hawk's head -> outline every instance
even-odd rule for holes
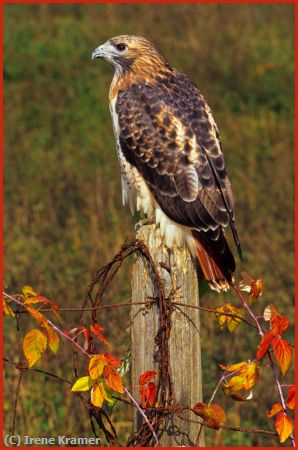
[[[121,74],[125,72],[134,71],[142,71],[145,69],[152,68],[152,65],[166,65],[166,61],[164,59],[150,42],[142,37],[126,35],[114,37],[95,49],[92,54],[92,59],[99,58],[107,59],[115,68],[117,72]]]

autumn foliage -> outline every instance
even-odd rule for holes
[[[206,426],[215,430],[218,430],[222,424],[226,423],[226,415],[224,410],[221,406],[217,404],[213,404],[207,405],[203,403],[197,403],[192,409],[195,414],[203,418],[203,424]]]
[[[147,371],[141,375],[139,379],[139,390],[141,397],[141,401],[142,405],[144,408],[148,405],[149,406],[153,406],[157,391],[156,384],[152,381],[157,375],[155,371]]]
[[[281,336],[287,331],[289,324],[289,319],[279,314],[273,305],[270,305],[271,313],[269,317],[270,326],[270,330],[266,332],[262,338],[256,357],[257,361],[258,360],[262,359],[269,349],[270,345],[272,345],[277,362],[282,372],[283,376],[287,371],[291,362],[292,356],[292,350],[290,344]]]
[[[253,317],[260,336],[259,346],[255,353],[252,350],[252,359],[233,363],[219,365],[222,375],[209,403],[200,402],[191,407],[192,412],[202,420],[199,434],[203,426],[216,430],[226,425],[227,417],[224,408],[213,400],[220,386],[223,394],[238,402],[247,402],[253,398],[254,386],[262,381],[261,368],[265,359],[272,369],[274,380],[279,391],[279,401],[275,402],[267,413],[269,419],[273,418],[276,432],[281,443],[293,437],[293,421],[288,412],[295,408],[295,385],[288,386],[287,398],[284,397],[280,380],[288,370],[292,359],[292,345],[284,338],[289,326],[289,319],[283,315],[272,305],[266,306],[262,319],[266,327],[261,326],[251,308],[263,294],[263,284],[260,278],[255,280],[244,273],[243,280],[233,289],[242,301],[242,307],[228,303],[215,309],[214,313],[222,332],[225,326],[231,334],[242,324],[246,311]],[[112,347],[103,333],[104,328],[94,320],[91,325],[81,324],[69,330],[61,329],[62,322],[58,304],[36,293],[31,286],[24,286],[20,294],[13,296],[5,294],[3,300],[3,310],[6,315],[14,317],[16,313],[12,307],[13,302],[30,314],[35,323],[35,327],[26,333],[23,339],[23,350],[30,369],[42,357],[48,347],[53,354],[58,352],[61,337],[68,340],[88,358],[88,365],[83,376],[77,378],[72,384],[71,391],[75,393],[89,392],[90,403],[96,408],[101,409],[105,403],[111,407],[117,402],[117,396],[126,395],[133,398],[129,392],[129,386],[125,387],[121,373],[123,361],[106,351],[94,354],[89,352],[92,339],[97,339],[103,346]],[[158,393],[158,373],[152,370],[148,370],[139,376],[139,385],[132,388],[138,389],[140,400],[138,408],[145,411],[159,408]],[[59,327],[46,316],[44,308],[59,323]],[[280,377],[276,376],[273,355],[280,370]],[[248,293],[245,300],[241,291]]]
[[[91,401],[94,406],[101,407],[104,401],[113,404],[114,401],[111,395],[113,391],[120,393],[124,392],[122,380],[117,370],[120,364],[120,360],[106,352],[101,353],[103,354],[96,355],[91,358],[88,369],[89,375],[79,378],[72,387],[72,392],[87,391],[91,390]]]

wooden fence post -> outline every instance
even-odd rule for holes
[[[192,407],[198,402],[202,402],[202,381],[199,310],[182,306],[176,305],[171,316],[171,327],[169,340],[170,362],[169,368],[173,385],[176,404],[185,407]],[[143,241],[148,248],[157,268],[165,289],[165,297],[171,296],[172,302],[195,306],[199,305],[198,281],[194,264],[187,249],[181,249],[169,252],[162,244],[159,231],[154,225],[144,225],[137,233],[137,238]],[[155,340],[159,327],[159,312],[157,304],[150,306],[132,305],[131,312],[131,342],[132,364],[132,386],[138,385],[139,376],[144,372],[150,370],[158,371],[158,361],[159,357]],[[174,414],[167,417],[161,427],[158,434],[162,446],[194,446],[199,428],[198,424],[182,420]],[[156,288],[149,274],[148,266],[142,256],[138,256],[133,269],[132,282],[132,302],[144,302],[156,297]],[[193,420],[199,419],[191,411],[185,410],[179,414]],[[137,431],[141,420],[138,413],[134,410],[134,427]],[[204,446],[204,436],[203,431],[200,437],[199,446]],[[139,396],[134,390],[136,398],[140,400]]]

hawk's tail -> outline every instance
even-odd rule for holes
[[[219,292],[228,290],[233,283],[233,274],[235,270],[235,260],[229,248],[222,230],[218,229],[214,231],[211,230],[203,233],[196,230],[192,230],[192,234],[197,256],[202,272],[208,283],[210,288]]]

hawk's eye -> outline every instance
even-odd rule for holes
[[[122,52],[126,49],[126,45],[122,43],[116,45],[116,49],[121,52]]]

